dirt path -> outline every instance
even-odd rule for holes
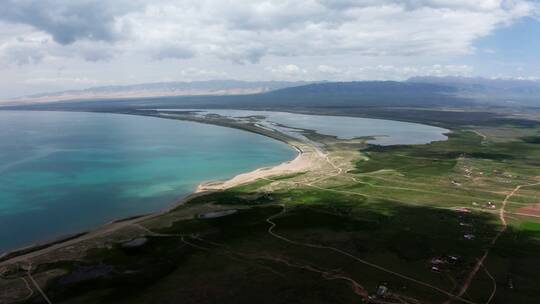
[[[26,288],[28,289],[29,293],[24,299],[21,299],[21,302],[23,302],[31,298],[34,294],[34,292],[30,285],[28,281],[25,277],[21,277],[21,279],[25,284]]]
[[[431,194],[433,194],[441,196],[449,196],[459,198],[473,199],[471,200],[478,199],[478,198],[474,196],[457,194],[440,192],[414,188],[406,187],[388,186],[372,184],[372,183],[361,181],[354,177],[352,179],[356,182],[360,184],[363,184],[374,188],[378,188],[395,190],[399,190],[415,192]],[[464,190],[468,190],[470,189],[462,188]],[[494,193],[497,194],[501,194],[499,193]]]
[[[443,294],[459,300],[466,303],[473,304],[475,303],[466,299],[456,296],[448,292],[433,285],[417,280],[413,278],[393,271],[376,264],[367,261],[360,258],[340,249],[334,247],[314,244],[295,241],[278,234],[273,231],[278,225],[272,220],[282,215],[286,212],[285,206],[281,205],[282,209],[280,212],[271,216],[266,219],[266,222],[270,224],[270,226],[267,231],[272,236],[286,242],[294,245],[307,247],[317,249],[321,249],[333,251],[340,254],[348,257],[354,260],[363,264],[379,270],[393,275],[422,286],[427,287],[436,291]]]
[[[506,231],[508,226],[507,222],[505,218],[505,208],[510,198],[522,188],[525,187],[540,185],[540,181],[539,183],[528,184],[520,185],[516,186],[505,198],[502,202],[499,211],[499,218],[503,227],[495,236],[492,240],[489,247],[475,265],[472,270],[467,277],[457,295],[459,298],[466,292],[470,285],[472,281],[478,272],[481,267],[484,266],[484,263],[490,252],[490,251],[495,245],[502,234]],[[443,303],[448,304],[452,302],[452,298]],[[494,296],[494,294],[492,294],[487,303],[489,303]]]
[[[31,270],[32,272],[32,265],[33,264],[29,263],[27,271],[27,275],[30,280],[35,287],[37,291],[41,294],[42,298],[49,304],[52,304],[52,302],[41,288],[37,282],[32,275]],[[25,279],[25,283],[27,283],[26,281]]]
[[[324,175],[323,177],[316,179],[308,183],[306,183],[306,185],[311,186],[315,183],[321,182],[321,181],[329,179],[340,175],[343,173],[343,169],[340,167],[334,164],[330,159],[328,153],[321,155],[328,164],[335,170],[336,170],[336,173],[328,175]]]
[[[500,237],[507,229],[507,224],[505,216],[506,212],[505,208],[509,201],[521,188],[540,185],[540,183],[526,184],[516,186],[510,193],[506,195],[499,210],[499,218],[503,227],[495,236],[492,240],[489,247],[475,265],[473,269],[469,274],[459,292],[455,295],[438,288],[434,286],[394,272],[378,265],[372,264],[368,262],[351,255],[336,248],[311,244],[296,242],[276,234],[271,231],[275,228],[275,224],[271,219],[280,215],[284,212],[285,208],[278,214],[266,220],[272,225],[267,232],[277,238],[295,245],[304,246],[321,249],[328,249],[348,256],[360,262],[378,269],[398,276],[408,280],[433,289],[450,296],[450,298],[443,304],[448,304],[456,299],[470,303],[472,302],[462,298],[468,289],[472,281],[482,266],[486,273],[492,280],[495,285],[491,294],[486,304],[490,304],[496,293],[496,287],[495,280],[484,265],[484,262],[488,256],[491,248],[494,246]],[[325,155],[325,160],[338,172],[315,180],[307,183],[295,182],[293,183],[300,184],[322,190],[345,194],[357,195],[368,197],[370,196],[359,192],[331,189],[324,188],[313,184],[339,175],[343,173],[343,169],[337,166],[329,159],[328,155]],[[419,189],[400,187],[376,186],[382,188],[393,188],[412,191],[418,191]],[[359,181],[353,177],[354,182],[364,183]],[[372,185],[368,183],[364,184]]]
[[[483,268],[487,276],[491,279],[493,288],[489,298],[488,299],[485,304],[489,304],[491,302],[495,295],[497,290],[497,284],[495,279],[488,270],[485,266]]]
[[[482,139],[481,144],[483,145],[487,145],[487,136],[484,134],[476,130],[470,130],[474,133],[481,137],[482,137]]]
[[[311,187],[321,190],[330,191],[338,193],[347,194],[357,195],[367,197],[378,198],[377,196],[373,196],[365,194],[358,192],[343,190],[329,189],[325,188],[315,185],[315,184],[328,179],[342,175],[344,170],[340,167],[334,164],[330,159],[328,154],[323,154],[325,160],[336,172],[332,174],[328,175],[322,177],[306,183],[296,182],[291,182],[293,183]],[[431,191],[427,190],[407,187],[401,187],[389,186],[377,185],[359,180],[355,177],[350,177],[354,182],[367,185],[371,187],[385,189],[398,190],[416,192],[456,197],[460,198],[473,199],[477,197],[464,195]],[[262,179],[268,180],[272,180],[272,177],[263,177]],[[489,193],[500,194],[500,193],[489,192]]]
[[[289,267],[301,269],[319,274],[322,277],[327,280],[342,280],[349,283],[354,293],[365,299],[367,299],[369,295],[366,289],[362,285],[352,278],[335,271],[326,271],[307,264],[299,264],[291,262],[283,258],[267,256],[258,256],[254,257],[240,252],[234,251],[226,250],[228,257],[241,262],[246,262],[245,258],[250,258],[263,259],[272,261],[283,264]],[[139,224],[135,224],[141,229],[153,236],[170,237],[179,237],[182,242],[187,245],[196,249],[209,252],[210,248],[203,247],[187,240],[186,237],[213,245],[218,247],[225,248],[228,246],[210,241],[205,240],[196,235],[190,235],[190,236],[179,234],[163,234],[155,232]],[[281,275],[270,268],[264,267],[276,274]],[[236,255],[241,257],[243,259],[235,258],[231,255]]]
[[[421,187],[427,185],[424,183],[417,183],[403,180],[399,180],[391,178],[385,178],[377,175],[373,172],[367,173],[359,174],[359,176],[363,176],[372,179],[380,180],[381,181],[394,184],[398,184],[409,185],[415,187]],[[481,195],[485,194],[506,195],[507,191],[492,191],[484,189],[473,188],[462,185],[459,189],[463,191],[474,191]],[[415,188],[409,187],[389,186],[391,187],[396,187],[396,189],[402,188],[404,189],[408,189],[422,191],[428,191]],[[474,198],[471,196],[461,195],[457,194],[446,194],[452,196],[461,197]],[[388,187],[388,186],[376,185],[371,183],[358,181],[361,183],[364,183],[369,185],[373,185],[375,187]],[[532,198],[531,196],[525,195],[520,195],[521,197]],[[440,195],[445,195],[446,193],[435,192]]]

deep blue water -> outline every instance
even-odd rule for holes
[[[165,209],[179,199],[194,190],[200,182],[226,178],[263,166],[277,164],[293,158],[296,152],[285,144],[262,136],[238,130],[189,122],[137,116],[89,113],[47,112],[22,112],[0,111],[0,252],[91,228],[118,218]]]

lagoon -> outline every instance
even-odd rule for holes
[[[323,135],[334,136],[341,139],[368,138],[367,143],[384,146],[395,145],[423,144],[447,139],[446,133],[451,132],[446,129],[417,123],[380,119],[357,117],[322,115],[311,115],[283,112],[221,109],[157,109],[157,111],[189,111],[201,116],[212,114],[238,119],[256,119],[259,125],[267,128],[274,129],[292,136],[306,140],[303,134],[306,130],[314,131]]]

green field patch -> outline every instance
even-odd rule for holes
[[[539,222],[535,222],[527,221],[522,223],[521,223],[519,227],[520,230],[531,234],[535,236],[536,238],[540,238],[540,224]]]
[[[233,193],[250,192],[256,191],[258,189],[270,184],[274,181],[270,179],[259,179],[255,181],[247,184],[234,187],[230,189],[225,190],[225,192]]]
[[[371,153],[368,154],[369,160],[365,161],[361,161],[357,163],[357,173],[367,173],[387,169],[395,170],[407,176],[414,176],[439,175],[447,173],[453,169],[456,163],[456,159],[429,159],[395,155],[379,155]]]
[[[308,205],[331,206],[337,208],[347,208],[364,204],[366,202],[366,198],[359,195],[352,195],[334,192],[321,189],[311,188],[301,188],[297,189],[293,189],[283,192],[275,193],[275,196],[278,201],[285,201],[291,205]]]
[[[286,175],[277,176],[273,177],[270,177],[271,180],[278,181],[283,180],[290,179],[301,176],[306,174],[308,172],[297,172],[299,173],[295,173]]]

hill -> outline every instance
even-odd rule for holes
[[[476,100],[477,102],[487,104],[495,104],[501,106],[540,106],[540,80],[504,79],[500,78],[496,79],[460,77],[413,77],[406,82],[412,83],[433,84],[453,87],[459,96]]]

